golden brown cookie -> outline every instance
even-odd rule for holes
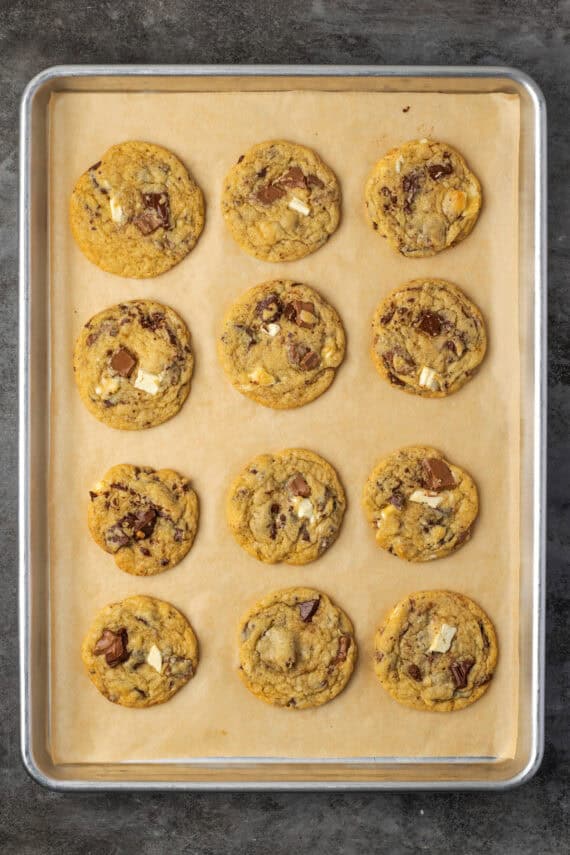
[[[314,151],[304,146],[281,140],[257,143],[239,158],[226,177],[222,197],[222,214],[233,237],[242,249],[259,259],[273,262],[299,259],[313,252],[323,245],[337,228],[340,216],[340,191],[336,176]]]
[[[386,237],[393,248],[403,255],[411,257],[432,256],[469,236],[477,220],[482,202],[481,186],[476,176],[471,172],[462,156],[448,144],[426,139],[407,142],[390,150],[374,167],[365,187],[365,200],[369,219],[373,227],[381,236]]]
[[[440,279],[417,279],[394,289],[377,307],[372,326],[371,355],[379,373],[396,388],[425,397],[444,397],[458,390],[474,375],[485,355],[487,343],[484,321],[478,308],[452,283]]]
[[[331,384],[344,357],[345,347],[345,335],[341,320],[335,309],[310,287],[290,280],[273,280],[251,288],[231,306],[224,319],[222,333],[218,343],[218,354],[225,372],[233,386],[244,395],[265,406],[280,409],[302,406],[320,396]]]
[[[172,470],[164,469],[156,471],[149,467],[120,464],[111,468],[89,492],[88,524],[91,535],[98,545],[113,556],[118,567],[128,573],[141,576],[158,574],[178,564],[192,547],[198,524],[198,499],[188,480]]]
[[[276,453],[259,455],[249,462],[232,484],[227,500],[227,514],[230,528],[237,542],[252,556],[266,563],[305,564],[316,559],[334,543],[338,536],[346,505],[344,490],[333,467],[318,455],[305,449],[287,449]]]
[[[95,417],[109,426],[125,430],[138,430],[161,424],[176,414],[188,396],[194,364],[189,331],[179,315],[167,306],[148,300],[134,300],[109,307],[91,318],[82,329],[75,346],[74,357],[75,379],[83,402]]]
[[[375,635],[375,671],[384,689],[399,703],[422,710],[446,712],[462,709],[480,698],[488,689],[496,667],[498,652],[495,630],[487,615],[478,605],[466,596],[448,591],[424,591],[412,594],[400,601],[388,615]]]
[[[148,596],[133,596],[107,606],[98,613],[82,645],[82,658],[92,681],[102,694],[114,703],[129,707],[146,707],[165,702],[194,676],[198,662],[198,643],[192,628],[182,614],[169,603]]]
[[[162,147],[147,142],[129,141],[113,146],[77,180],[70,201],[70,222],[73,235],[79,247],[89,260],[105,271],[125,277],[138,278],[154,277],[172,268],[192,250],[203,228],[204,220],[204,205],[202,193],[178,158]]]
[[[357,649],[352,622],[324,593],[308,588],[291,588],[273,593],[256,603],[240,622],[239,633],[240,676],[249,690],[267,703],[292,709],[315,707],[330,701],[344,689],[350,678],[357,658]]]
[[[478,514],[478,493],[474,482],[464,470],[446,460],[440,452],[431,447],[411,446],[397,450],[381,460],[371,473],[364,487],[363,498],[364,511],[375,532],[378,545],[395,555],[408,561],[421,562],[443,557],[451,553],[469,539],[472,526]]]

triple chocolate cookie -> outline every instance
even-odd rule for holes
[[[395,555],[408,561],[421,562],[443,557],[452,552],[469,539],[472,526],[478,514],[478,492],[473,480],[465,471],[447,461],[435,448],[411,446],[398,450],[380,461],[370,475],[364,487],[363,498],[364,511],[375,532],[378,545]]]
[[[97,314],[85,324],[76,342],[74,356],[75,379],[84,404],[97,419],[112,427],[127,430],[137,430],[159,425],[176,414],[188,396],[193,369],[193,358],[190,333],[179,315],[167,306],[148,300],[135,300],[110,307]]]
[[[388,239],[391,246],[404,256],[413,257],[432,256],[464,239],[472,230],[478,218],[482,201],[481,185],[460,154],[448,144],[426,139],[407,142],[389,151],[374,167],[365,187],[365,201],[370,222],[380,235]]]
[[[353,671],[357,656],[357,649],[352,622],[324,593],[308,588],[291,588],[273,593],[256,603],[240,622],[239,631],[240,675],[247,688],[259,698],[271,704],[292,709],[300,709],[319,706],[333,699],[344,689]]]
[[[252,556],[266,563],[283,562],[294,565],[306,564],[322,554],[337,540],[346,505],[344,490],[333,467],[315,453],[302,449],[288,449],[272,454],[263,454],[251,460],[231,486],[228,497],[227,511],[230,528],[238,543]]]
[[[322,246],[337,228],[340,216],[340,189],[335,175],[316,153],[307,147],[289,142],[279,140],[258,143],[242,155],[226,177],[222,198],[222,212],[227,225],[233,237],[242,249],[259,259],[276,262],[302,258]]]
[[[70,222],[73,235],[78,245],[89,260],[105,271],[125,277],[140,278],[153,277],[170,269],[189,253],[196,243],[204,225],[204,203],[202,193],[181,162],[171,152],[157,145],[138,141],[129,141],[113,146],[77,180],[70,200]]]
[[[196,534],[198,522],[198,499],[188,480],[172,470],[164,469],[156,471],[148,467],[121,464],[112,467],[90,492],[88,515],[89,530],[96,543],[107,552],[113,555],[117,565],[121,570],[134,575],[145,576],[157,574],[178,564],[191,548]]]
[[[389,614],[375,636],[375,671],[384,689],[398,702],[422,710],[446,712],[462,709],[480,698],[488,689],[496,667],[498,652],[495,630],[487,615],[475,602],[463,595],[447,591],[424,591],[414,593],[400,601]]]
[[[148,596],[134,596],[105,607],[97,615],[82,645],[82,658],[92,681],[100,692],[112,702],[129,707],[146,707],[165,702],[194,676],[198,663],[198,643],[191,626],[180,612],[169,603]]]
[[[441,279],[417,279],[395,289],[378,305],[372,325],[371,355],[379,373],[395,387],[414,394],[426,397],[444,397],[458,390],[474,375],[485,355],[487,343],[484,321],[479,310],[455,285]]]
[[[229,308],[223,323],[223,331],[218,343],[219,358],[232,385],[244,395],[265,406],[280,409],[298,407],[315,399],[329,387],[344,357],[345,349],[345,335],[341,320],[335,309],[310,287],[290,280],[273,280],[250,289]]]

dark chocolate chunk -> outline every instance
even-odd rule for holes
[[[97,642],[94,648],[94,655],[104,655],[108,666],[113,668],[129,659],[130,654],[127,649],[128,639],[127,629],[123,627],[119,629],[115,632],[107,628],[103,630],[102,635]]]
[[[319,177],[312,173],[307,176],[306,181],[308,186],[310,187],[314,186],[320,189],[324,188],[325,184]]]
[[[453,168],[451,163],[447,163],[443,164],[433,164],[428,166],[428,170],[429,174],[432,179],[437,180],[443,176],[451,174],[453,172]]]
[[[87,346],[92,346],[99,337],[100,333],[100,331],[95,331],[97,332],[93,332],[88,335],[86,340]]]
[[[280,318],[283,311],[283,305],[277,294],[272,293],[258,303],[256,307],[256,313],[265,323],[269,323],[277,321]]]
[[[450,665],[450,669],[457,689],[462,689],[466,687],[469,673],[475,664],[475,660],[471,658],[468,658],[460,661],[457,660]]]
[[[295,300],[285,306],[284,313],[286,318],[300,327],[311,329],[317,325],[318,321],[315,312],[314,303],[297,300]]]
[[[274,515],[278,514],[280,510],[280,505],[277,503],[273,503],[270,508],[270,512],[273,516]]]
[[[286,190],[282,187],[272,183],[270,183],[260,188],[255,195],[255,199],[264,205],[269,205],[286,195]]]
[[[390,322],[395,312],[395,308],[393,304],[392,304],[381,318],[381,324],[386,325]]]
[[[320,363],[320,359],[317,353],[311,350],[303,356],[299,363],[299,367],[303,370],[307,370],[306,371],[315,369]]]
[[[423,485],[427,490],[438,491],[457,486],[449,466],[440,458],[425,458],[422,460],[423,480]]]
[[[389,498],[388,497],[388,502],[398,509],[400,510],[404,507],[405,501],[405,497],[399,492],[395,490]]]
[[[292,495],[300,496],[305,498],[311,495],[311,489],[302,475],[298,473],[290,480],[288,486],[289,490],[294,494]]]
[[[133,222],[142,234],[146,236],[151,234],[161,227],[167,230],[171,228],[170,223],[169,195],[165,192],[159,193],[142,193],[144,208],[143,213],[134,217]]]
[[[410,213],[412,204],[420,189],[422,184],[424,175],[423,170],[415,170],[404,176],[402,180],[402,187],[405,194],[405,199],[403,207],[405,212]]]
[[[131,536],[123,530],[120,524],[117,524],[108,529],[105,535],[105,542],[108,547],[113,553],[118,551],[122,547],[131,543]]]
[[[151,536],[155,526],[157,517],[156,511],[154,509],[150,508],[151,509],[139,511],[134,517],[134,522],[133,526],[134,534],[137,539],[144,539]]]
[[[439,313],[427,310],[425,310],[420,312],[416,325],[416,328],[427,335],[431,337],[437,336],[441,333],[443,325],[442,318]]]
[[[410,110],[410,106],[409,105],[402,108],[402,112],[405,113],[406,113]]]
[[[320,598],[316,598],[311,600],[305,601],[298,603],[299,611],[302,622],[310,622],[318,609],[320,602]]]
[[[418,682],[422,681],[422,674],[420,668],[416,665],[412,663],[408,668],[408,673],[411,678]]]
[[[88,171],[93,171],[97,169],[98,169],[101,164],[101,161],[98,161],[90,167]]]
[[[91,501],[93,501],[97,498],[98,494],[96,492],[90,491],[89,492],[89,493]]]
[[[241,163],[244,158],[244,155],[240,155],[237,161],[237,163]]]
[[[275,183],[284,186],[292,188],[298,187],[299,188],[306,188],[306,179],[300,167],[294,166],[276,180]]]
[[[333,664],[338,664],[346,660],[347,656],[348,649],[350,648],[351,640],[350,636],[341,636],[339,640],[339,648],[335,659]]]
[[[112,369],[122,376],[126,378],[130,377],[137,363],[137,359],[131,353],[128,349],[121,347],[112,355],[110,362]]]

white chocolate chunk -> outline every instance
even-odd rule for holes
[[[433,652],[444,653],[449,650],[453,639],[457,631],[457,628],[443,623],[434,637],[428,650],[428,652]]]
[[[152,395],[156,395],[160,388],[161,380],[161,376],[146,371],[139,367],[134,382],[134,386],[138,389]]]
[[[153,644],[150,649],[146,657],[146,662],[160,674],[162,670],[162,656],[160,651],[158,647]]]
[[[120,388],[120,381],[118,377],[102,376],[99,384],[95,389],[96,394],[101,397],[106,397],[115,393]]]
[[[261,327],[263,332],[271,337],[275,337],[279,332],[281,328],[279,324],[275,323],[269,323]]]
[[[309,499],[297,496],[294,500],[294,508],[296,515],[299,519],[307,519],[312,523],[314,520],[314,510],[313,505]]]
[[[123,209],[115,197],[111,196],[110,199],[110,206],[112,221],[118,224],[123,224],[127,219],[126,215]]]
[[[401,154],[397,159],[395,163],[395,169],[397,173],[401,173],[401,168],[404,162],[404,158]]]
[[[293,196],[291,200],[289,201],[288,206],[291,210],[294,210],[303,215],[307,217],[310,213],[310,207],[297,197]]]
[[[274,384],[275,378],[271,375],[261,366],[257,366],[251,374],[250,372],[249,379],[255,383],[262,386],[269,386]]]
[[[423,366],[420,373],[419,380],[419,385],[421,386],[430,388],[435,391],[439,390],[440,386],[436,376],[436,372],[432,369],[426,366]]]
[[[427,491],[420,489],[413,492],[409,498],[410,501],[417,503],[425,504],[433,508],[437,508],[444,498],[440,495],[431,494]]]

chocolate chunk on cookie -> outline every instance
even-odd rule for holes
[[[146,707],[165,702],[194,676],[198,663],[198,643],[192,628],[182,614],[169,603],[148,596],[133,596],[119,602],[106,606],[96,616],[83,643],[81,653],[90,678],[99,691],[112,702],[129,707]]]
[[[408,561],[421,562],[443,557],[451,553],[469,539],[478,511],[478,493],[474,482],[466,472],[445,460],[442,454],[434,448],[413,446],[398,450],[379,462],[370,475],[364,487],[363,505],[366,516],[375,531],[377,544],[395,555]]]
[[[346,614],[321,592],[305,588],[291,588],[273,593],[256,603],[240,622],[239,633],[240,676],[247,687],[254,695],[271,704],[295,710],[319,706],[333,699],[345,688],[353,671],[357,656],[357,648],[352,624]]]
[[[75,184],[70,203],[70,222],[73,235],[79,247],[89,260],[105,271],[125,277],[138,278],[154,277],[168,270],[184,258],[196,244],[204,225],[204,205],[202,193],[181,162],[170,151],[156,145],[135,140],[115,145],[81,176]]]
[[[228,310],[224,319],[222,333],[218,341],[218,354],[226,374],[234,387],[244,395],[265,406],[280,409],[302,406],[320,396],[331,384],[344,357],[345,349],[345,335],[341,320],[335,309],[311,287],[289,280],[272,280],[248,290]]]
[[[83,402],[94,416],[111,427],[127,430],[139,430],[160,424],[176,414],[188,396],[193,369],[193,359],[190,334],[182,319],[170,307],[148,300],[134,300],[109,307],[90,319],[83,328],[76,342],[74,354],[75,379]]]
[[[480,698],[488,689],[496,667],[498,652],[495,630],[487,615],[475,602],[463,595],[447,591],[423,591],[414,593],[400,601],[388,615],[375,636],[375,671],[384,689],[398,702],[422,710],[446,712],[462,709]]]
[[[378,372],[395,387],[423,397],[444,397],[460,389],[476,372],[486,353],[487,341],[484,321],[478,308],[453,283],[437,279],[417,279],[395,289],[377,306],[372,325],[371,355]]]
[[[266,563],[306,564],[322,554],[337,540],[346,505],[345,495],[335,470],[322,457],[304,449],[289,449],[273,454],[263,454],[250,461],[230,487],[227,504],[227,512],[230,528],[238,543],[251,555]]]
[[[449,145],[431,140],[423,139],[407,142],[389,151],[374,167],[365,187],[365,198],[368,217],[374,229],[382,236],[387,238],[391,246],[403,255],[411,257],[431,256],[459,242],[470,234],[478,218],[482,202],[481,186],[476,176],[471,172],[462,156]]]
[[[193,544],[198,524],[198,499],[188,480],[172,470],[164,469],[156,471],[149,467],[120,464],[111,468],[89,492],[88,521],[90,533],[97,544],[113,556],[118,567],[125,572],[141,576],[155,575],[175,566],[183,559]]]
[[[270,261],[284,261],[302,258],[322,246],[337,228],[340,216],[340,191],[336,176],[314,151],[304,146],[284,141],[270,141],[254,145],[246,154],[242,155],[226,177],[222,198],[222,212],[227,225],[233,237],[243,250],[260,259]]]

